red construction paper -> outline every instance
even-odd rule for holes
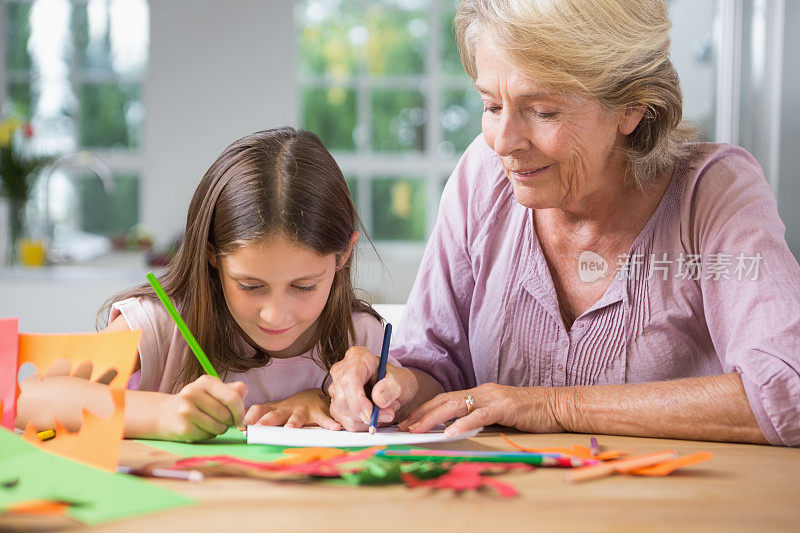
[[[0,425],[12,431],[14,431],[15,405],[17,394],[17,381],[19,349],[18,340],[18,319],[14,318],[0,319],[0,403],[2,407],[0,411]]]

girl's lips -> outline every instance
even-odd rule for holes
[[[525,181],[539,174],[548,168],[550,165],[539,168],[525,171],[520,171],[508,170],[508,175],[513,179],[517,181]]]
[[[261,331],[270,335],[279,335],[284,333],[290,330],[293,326],[291,326],[287,328],[279,330],[270,329],[259,326],[258,326]]]

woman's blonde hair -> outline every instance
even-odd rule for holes
[[[504,51],[510,62],[534,80],[553,91],[595,98],[610,109],[626,109],[640,104],[645,107],[644,116],[628,140],[624,155],[629,162],[630,177],[637,186],[643,187],[658,174],[672,167],[686,153],[685,142],[695,137],[694,130],[682,120],[682,95],[677,74],[669,58],[671,24],[664,0],[461,0],[455,19],[455,32],[464,69],[473,79],[477,78],[475,56],[477,44],[483,40]]]
[[[178,304],[181,315],[222,377],[229,371],[240,372],[266,365],[271,355],[247,338],[230,313],[222,289],[219,271],[207,261],[209,252],[218,256],[232,253],[241,247],[281,235],[322,255],[336,254],[338,262],[347,252],[352,234],[361,224],[340,168],[317,136],[312,132],[286,127],[256,132],[229,145],[207,171],[197,187],[189,206],[184,239],[176,255],[165,268],[160,277],[165,290]],[[370,305],[356,297],[351,279],[352,252],[336,272],[326,304],[317,322],[315,331],[303,351],[315,349],[315,362],[328,372],[355,340],[353,312],[365,312],[381,319]],[[184,347],[183,365],[170,390],[175,392],[204,374],[200,364]],[[104,314],[113,302],[132,297],[156,299],[153,289],[146,283],[114,295],[100,310]],[[240,349],[243,336],[256,351],[255,357],[248,356]]]

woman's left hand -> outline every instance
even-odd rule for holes
[[[426,433],[435,426],[452,419],[457,419],[444,431],[448,437],[473,429],[493,424],[499,424],[527,432],[542,433],[563,432],[562,426],[556,420],[555,389],[547,387],[518,387],[487,383],[472,389],[440,394],[413,411],[408,418],[399,424],[400,429],[407,430],[413,433]]]
[[[307,425],[317,425],[326,429],[337,431],[343,426],[331,418],[329,410],[329,399],[318,389],[308,389],[283,400],[252,405],[248,410],[245,416],[245,425],[258,424],[272,426],[278,426],[282,425],[288,428],[301,428]]]

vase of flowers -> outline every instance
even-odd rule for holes
[[[25,210],[37,177],[42,168],[51,162],[52,158],[32,155],[26,149],[33,136],[33,129],[30,123],[24,123],[15,118],[10,118],[0,122],[0,197],[5,198],[8,208],[8,242],[5,263],[12,266],[19,262],[18,245],[25,228]]]

